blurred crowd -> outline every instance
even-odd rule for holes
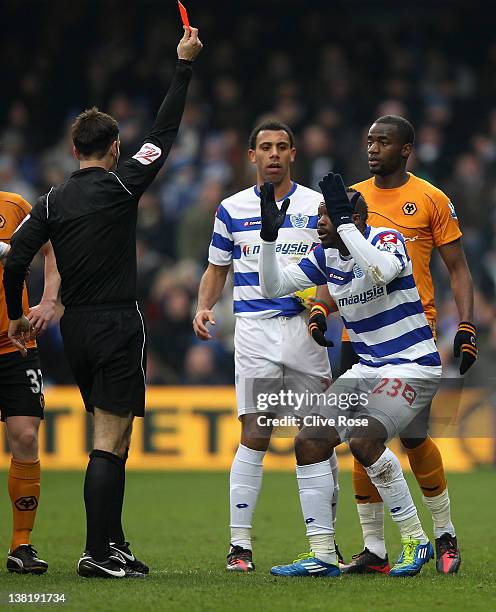
[[[233,321],[230,283],[216,309],[215,339],[206,344],[195,340],[191,326],[199,280],[206,265],[214,213],[223,198],[254,183],[255,174],[246,157],[248,135],[255,123],[272,116],[290,124],[297,135],[297,159],[292,172],[296,181],[316,189],[319,179],[330,170],[342,172],[348,184],[368,176],[364,136],[375,116],[392,113],[409,117],[416,129],[416,145],[410,169],[443,189],[453,200],[464,234],[464,245],[476,286],[476,321],[484,356],[476,370],[481,379],[492,373],[491,361],[496,354],[496,310],[494,297],[496,280],[496,42],[491,42],[490,29],[459,2],[441,2],[428,5],[403,3],[401,13],[386,2],[315,2],[308,8],[301,2],[253,2],[218,13],[218,7],[208,2],[188,3],[192,23],[198,25],[205,48],[198,61],[179,135],[164,169],[141,201],[138,225],[138,296],[148,324],[148,379],[151,384],[228,384],[233,382]],[[6,0],[2,9],[5,23],[22,23],[23,36],[18,36],[19,27],[6,28],[2,34],[3,92],[0,108],[0,190],[18,192],[31,202],[78,167],[71,152],[70,124],[77,113],[95,104],[119,120],[123,157],[133,153],[152,121],[173,71],[180,26],[174,3],[148,1],[74,0],[69,8],[58,0],[39,2]],[[432,264],[439,315],[440,346],[448,373],[456,372],[450,350],[459,319],[442,262],[435,256]],[[53,325],[40,342],[46,382],[71,383],[57,325]],[[41,262],[36,262],[31,275],[31,303],[37,302],[42,290]],[[335,316],[329,333],[339,345],[340,323]],[[337,365],[337,347],[330,355]]]

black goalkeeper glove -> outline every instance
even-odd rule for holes
[[[356,202],[361,194],[358,192],[354,192],[350,199],[340,174],[329,173],[319,183],[325,202],[328,215],[333,225],[337,228],[342,224],[353,223],[352,218]]]
[[[309,313],[308,329],[313,338],[320,346],[327,347],[333,347],[335,343],[325,338],[325,333],[327,330],[327,323],[326,321],[330,311],[329,307],[322,301],[315,301]]]
[[[478,351],[477,347],[476,328],[471,322],[461,322],[454,339],[454,356],[456,359],[460,357],[460,351],[462,355],[460,366],[460,374],[464,375],[475,362],[477,358]]]
[[[288,207],[291,199],[287,198],[283,201],[280,210],[278,207],[275,200],[274,185],[266,181],[260,188],[261,220],[261,227],[260,236],[264,241],[273,242],[277,240],[278,235],[278,231],[283,225]]]

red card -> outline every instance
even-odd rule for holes
[[[178,0],[178,6],[183,25],[189,27],[190,27],[187,11],[184,5]]]

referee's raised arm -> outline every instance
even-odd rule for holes
[[[203,45],[198,37],[198,29],[184,27],[184,34],[177,47],[177,53],[178,59],[175,72],[168,91],[162,103],[151,131],[145,137],[138,152],[131,158],[119,166],[116,173],[127,189],[135,196],[139,197],[148,187],[164,164],[178,131],[185,105],[188,85],[192,75],[192,63],[201,50]]]

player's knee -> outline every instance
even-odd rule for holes
[[[311,437],[307,435],[303,429],[295,436],[295,456],[298,465],[307,465],[313,463],[318,463],[327,460],[332,453],[333,447],[328,439],[324,436],[318,437]]]
[[[272,427],[270,424],[270,420],[267,420],[267,424],[260,423],[256,417],[259,415],[246,414],[241,417],[241,422],[242,426],[241,431],[241,444],[254,450],[261,451],[266,451],[269,445],[272,433]]]
[[[403,446],[407,449],[414,449],[421,445],[425,440],[427,438],[405,438],[401,437],[401,442]]]
[[[382,440],[365,438],[363,437],[350,438],[349,444],[350,450],[353,455],[362,465],[367,467],[375,463],[384,451],[384,445]]]
[[[37,428],[25,428],[10,435],[10,442],[12,453],[15,459],[18,458],[36,458],[38,454],[38,433]]]
[[[240,441],[242,445],[253,450],[265,452],[268,448],[270,443],[270,435],[266,437],[252,437],[242,436]]]

